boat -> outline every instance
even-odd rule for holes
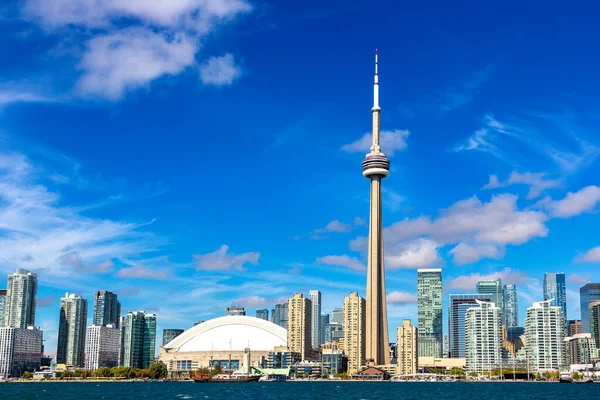
[[[258,382],[263,375],[258,375],[242,373],[234,373],[232,374],[219,374],[211,377],[205,376],[197,376],[191,379],[196,383],[241,383]]]
[[[569,374],[560,374],[559,382],[562,383],[573,383],[573,379],[571,375]]]

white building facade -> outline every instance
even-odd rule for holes
[[[596,342],[590,333],[580,333],[564,339],[564,352],[566,365],[589,364],[598,358],[598,350]]]
[[[502,360],[502,310],[493,303],[476,300],[477,305],[472,307],[467,310],[465,320],[465,335],[466,367],[467,371],[476,372],[482,372],[489,371],[499,366]]]
[[[119,357],[120,335],[120,329],[110,325],[104,326],[92,325],[87,328],[85,358],[85,369],[95,370],[101,367],[106,367],[110,368],[118,366]]]
[[[552,306],[550,300],[533,303],[532,307],[527,309],[527,315],[525,321],[525,342],[526,356],[531,369],[535,371],[557,370],[564,363],[563,354],[564,328],[564,318],[561,306]]]
[[[13,377],[20,377],[26,371],[31,371],[39,370],[41,364],[42,350],[42,341],[43,333],[39,328],[33,327],[28,327],[27,329],[11,327],[0,327],[0,377],[6,378]]]
[[[321,334],[321,292],[318,290],[309,290],[309,297],[311,301],[312,310],[311,313],[311,336],[312,346],[314,349],[318,349],[322,343],[320,342]]]

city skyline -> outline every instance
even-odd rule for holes
[[[321,2],[308,1],[301,5],[239,0],[203,30],[184,25],[210,9],[164,7],[170,18],[136,10],[98,8],[96,16],[52,11],[57,2],[28,0],[2,8],[0,22],[8,56],[0,64],[0,214],[2,218],[0,281],[21,267],[39,275],[35,324],[42,328],[48,354],[57,344],[60,298],[67,291],[88,299],[88,326],[95,291],[108,290],[119,295],[123,313],[138,309],[157,314],[157,329],[191,327],[195,321],[221,316],[228,305],[243,305],[250,315],[283,302],[297,292],[322,291],[322,312],[341,307],[345,296],[354,291],[365,298],[369,198],[357,166],[369,150],[373,50],[380,48],[386,85],[380,100],[386,107],[381,120],[382,146],[393,166],[382,195],[390,342],[405,318],[417,323],[416,268],[443,268],[443,327],[447,326],[448,294],[474,293],[476,281],[498,279],[518,287],[519,326],[532,302],[543,300],[543,273],[566,271],[568,319],[580,317],[579,289],[586,281],[599,282],[598,204],[600,200],[597,157],[600,153],[594,105],[598,93],[594,67],[580,58],[596,35],[583,40],[567,26],[586,26],[597,10],[563,10],[561,20],[566,26],[559,41],[552,26],[541,24],[537,35],[527,34],[536,15],[528,10],[509,21],[491,18],[495,5],[477,5],[464,16],[465,32],[452,21],[458,11],[445,4],[433,11],[416,4],[399,6],[383,2],[384,16],[365,16],[368,2],[358,2],[355,9],[335,1],[323,9]],[[129,75],[122,68],[127,58],[145,60]],[[439,30],[430,32],[417,21],[430,21]],[[376,40],[366,32],[381,31]],[[278,168],[264,168],[267,159]],[[407,11],[417,17],[404,21]],[[264,109],[274,110],[264,119]]]

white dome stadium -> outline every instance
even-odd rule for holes
[[[189,329],[164,346],[168,352],[205,352],[229,350],[234,351],[243,351],[246,347],[254,350],[271,351],[276,346],[287,346],[287,330],[271,322],[258,318],[246,316],[224,316],[204,322]]]

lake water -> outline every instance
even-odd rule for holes
[[[199,384],[183,382],[82,383],[0,383],[0,399],[26,400],[33,399],[59,399],[68,400],[75,399],[94,400],[98,399],[115,400],[135,399],[170,400],[214,399],[249,400],[325,399],[362,400],[421,400],[430,399],[491,400],[495,399],[510,400],[565,400],[570,399],[585,400],[600,399],[600,384],[516,383],[495,383],[475,382],[471,383],[383,382],[300,382],[229,384]]]

